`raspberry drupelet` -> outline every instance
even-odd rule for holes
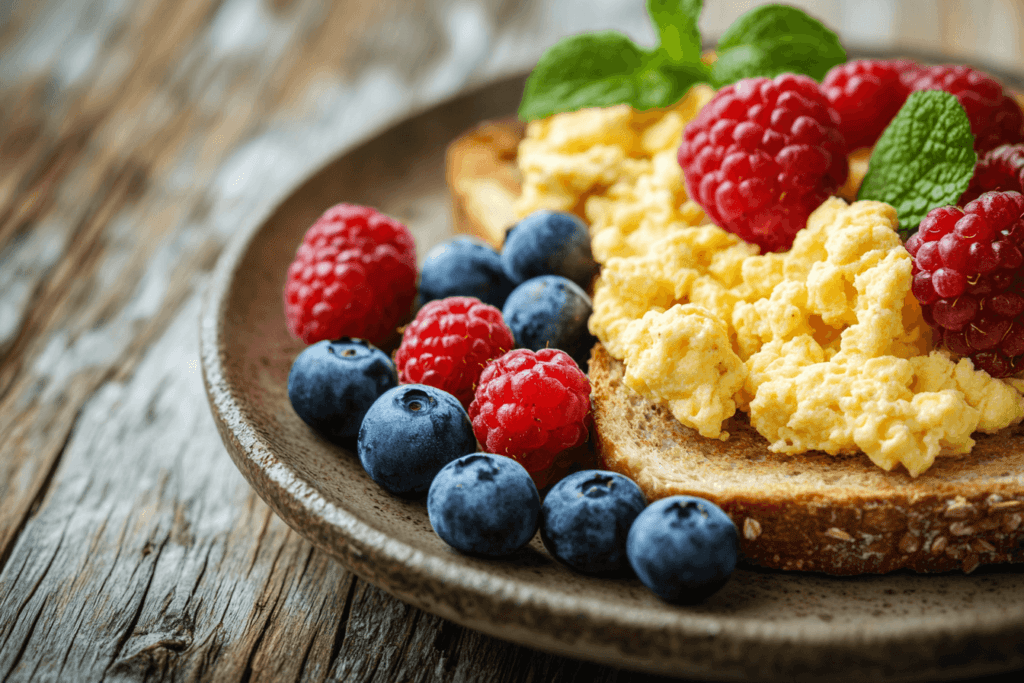
[[[822,82],[821,89],[839,116],[841,131],[850,150],[873,145],[904,103],[910,91],[909,83],[917,76],[918,64],[909,60],[855,60],[835,66],[827,74]]]
[[[513,350],[490,363],[481,375],[469,413],[476,437],[488,452],[513,457],[525,467],[540,488],[547,484],[549,472],[558,454],[581,445],[587,440],[592,421],[589,380],[567,353],[560,350],[547,348],[535,352],[527,349]]]
[[[453,394],[465,408],[470,405],[478,379],[486,364],[515,347],[512,332],[504,322],[500,310],[473,297],[448,297],[430,302],[421,308],[414,320],[404,329],[401,343],[395,355],[395,360],[402,383],[417,383],[436,387]]]
[[[913,258],[913,293],[922,306],[924,317],[936,332],[936,344],[941,344],[954,353],[971,358],[976,367],[995,377],[1005,377],[1016,373],[1024,356],[1024,256],[1024,195],[1016,192],[990,192],[969,203],[963,210],[950,206],[933,209],[921,223],[918,231],[907,240],[906,247]]]
[[[967,190],[958,202],[958,206],[964,206],[986,192],[993,191],[1014,191],[1024,193],[1024,144],[998,146],[986,153],[979,159],[969,186]]]
[[[796,233],[806,225],[807,217],[847,179],[846,143],[839,129],[839,117],[812,78],[786,73],[773,79],[751,77],[721,89],[685,128],[678,154],[688,193],[717,225],[760,247],[762,252],[788,250]]]
[[[369,207],[342,203],[327,210],[307,231],[288,270],[284,293],[286,320],[291,334],[309,344],[326,339],[336,339],[344,336],[362,338],[376,345],[383,343],[410,312],[416,292],[416,260],[414,240],[407,227],[396,220]]]
[[[980,153],[1004,144],[1014,144],[1024,141],[1024,115],[1016,102],[1003,89],[1002,85],[985,73],[963,65],[942,65],[922,68],[913,82],[911,90],[942,90],[955,96],[967,114],[975,140],[975,150]]]

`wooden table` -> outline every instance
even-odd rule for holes
[[[614,26],[649,44],[654,39],[641,3],[484,0],[352,0],[328,6],[313,0],[80,0],[25,2],[0,6],[0,680],[474,680],[641,681],[652,677],[549,655],[496,640],[411,608],[356,578],[289,528],[251,491],[224,451],[207,406],[198,362],[197,327],[202,291],[217,256],[236,230],[267,210],[298,180],[345,147],[415,110],[476,84],[529,67],[560,35]],[[884,31],[866,34],[845,2],[817,3],[815,13],[878,47],[948,48],[965,56],[1005,67],[1021,60],[1020,4],[996,1],[972,4],[975,29],[963,30],[964,3],[873,3]],[[717,4],[705,11],[705,31],[713,35],[744,8]]]

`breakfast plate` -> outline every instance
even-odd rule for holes
[[[374,206],[406,223],[415,235],[419,257],[450,235],[451,222],[443,159],[447,144],[479,121],[514,112],[524,83],[522,76],[501,80],[420,113],[346,151],[302,182],[271,212],[242,230],[218,260],[201,318],[201,347],[204,379],[212,412],[228,453],[256,491],[286,523],[360,577],[412,605],[493,636],[553,653],[641,670],[711,680],[932,680],[982,675],[1024,666],[1024,567],[983,567],[968,575],[898,573],[839,578],[818,574],[771,571],[741,566],[723,588],[699,606],[676,607],[661,602],[635,579],[598,579],[574,573],[548,556],[538,536],[513,558],[497,561],[462,556],[449,548],[431,530],[423,500],[392,497],[369,479],[353,452],[323,441],[296,416],[287,399],[287,378],[292,360],[305,346],[288,335],[282,303],[284,276],[305,231],[327,207],[342,201]]]

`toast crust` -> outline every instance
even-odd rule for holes
[[[740,549],[743,559],[764,567],[845,575],[888,572],[905,568],[919,572],[972,571],[981,564],[1024,561],[1024,428],[1010,429],[995,435],[978,435],[976,447],[966,456],[940,456],[928,471],[914,479],[902,471],[885,472],[862,454],[833,456],[819,451],[793,455],[769,452],[767,443],[740,414],[725,423],[731,437],[726,441],[705,438],[677,421],[665,407],[653,403],[628,388],[623,381],[624,366],[597,343],[592,352],[589,369],[595,418],[595,439],[602,466],[634,479],[650,500],[681,494],[699,496],[715,502],[732,518],[740,532]]]
[[[521,189],[516,161],[518,146],[525,133],[525,125],[513,116],[485,121],[461,136],[449,146],[446,156],[446,180],[451,195],[453,224],[456,232],[476,236],[500,250],[506,230],[516,222],[513,204]]]

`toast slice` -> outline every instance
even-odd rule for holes
[[[995,435],[977,435],[977,444],[969,456],[941,456],[928,471],[915,479],[902,471],[885,472],[861,454],[832,456],[818,451],[793,456],[769,452],[769,443],[739,414],[722,425],[732,435],[726,442],[705,438],[677,421],[666,408],[641,397],[622,382],[624,366],[597,343],[592,352],[589,369],[595,415],[595,443],[603,466],[635,479],[650,500],[681,493],[711,499],[730,515],[739,530],[742,559],[764,567],[845,575],[888,572],[903,568],[919,572],[970,571],[985,563],[1024,562],[1024,426]],[[456,231],[481,237],[499,249],[506,229],[516,221],[513,207],[520,188],[516,166],[516,148],[523,135],[523,125],[511,118],[485,122],[456,140],[448,149],[447,170]],[[867,167],[866,150],[851,158],[851,180],[840,193],[852,199]]]
[[[516,161],[518,145],[525,133],[525,125],[513,116],[482,122],[478,126],[462,135],[449,146],[446,156],[446,178],[452,201],[452,216],[456,232],[477,236],[500,250],[506,230],[516,222],[513,204],[521,189]]]
[[[650,500],[679,494],[696,495],[713,501],[729,514],[740,531],[740,554],[748,561],[765,567],[816,571],[844,575],[888,572],[905,567],[922,573],[961,569],[968,573],[981,564],[1024,561],[1024,427],[989,436],[980,434],[971,455],[940,457],[928,471],[914,479],[902,471],[885,472],[861,454],[833,456],[819,451],[793,455],[769,452],[768,443],[739,413],[722,425],[731,433],[727,441],[708,439],[678,422],[667,409],[633,392],[623,382],[624,366],[597,344],[592,352],[588,374],[592,386],[597,447],[603,466],[634,479]]]

